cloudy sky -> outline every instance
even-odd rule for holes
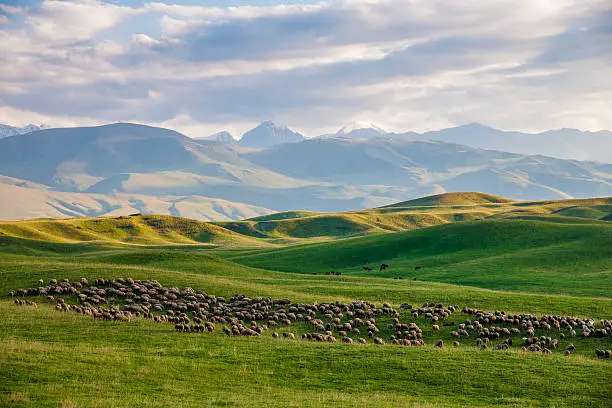
[[[284,123],[310,136],[333,131],[350,122],[369,122],[391,131],[437,129],[476,121],[499,128],[531,131],[567,127],[593,130],[612,129],[612,3],[608,0],[333,0],[233,0],[102,1],[96,0],[0,0],[0,123],[19,125],[43,122],[57,127],[127,121],[168,126],[192,136],[202,136],[224,128],[237,134],[266,119]]]

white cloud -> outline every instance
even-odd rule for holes
[[[63,43],[72,43],[91,39],[94,34],[100,31],[114,27],[123,18],[143,12],[142,10],[110,4],[97,0],[79,0],[71,1],[45,0],[37,11],[28,15],[26,22],[34,31],[37,35],[48,41]]]
[[[150,47],[154,45],[160,44],[160,40],[156,40],[145,34],[132,34],[132,39],[134,43]]]
[[[22,7],[12,6],[4,4],[0,4],[0,10],[7,14],[12,15],[16,15],[24,13],[26,9]]]
[[[601,27],[606,16],[612,16],[604,0],[512,0],[451,2],[443,0],[347,0],[291,5],[224,7],[183,6],[152,2],[138,8],[91,0],[66,1],[46,0],[36,9],[0,7],[6,14],[23,16],[24,25],[0,30],[0,103],[4,103],[0,120],[11,123],[7,108],[19,118],[31,115],[52,123],[74,122],[131,120],[174,127],[188,134],[204,135],[224,127],[239,133],[259,120],[274,119],[299,128],[310,134],[336,130],[345,123],[361,119],[395,131],[411,129],[422,130],[479,120],[496,127],[531,130],[560,127],[612,128],[612,84],[605,74],[612,69],[612,41]],[[149,25],[132,25],[128,19],[136,15],[148,18]]]
[[[205,18],[212,19],[255,19],[265,17],[276,17],[294,14],[300,14],[314,12],[330,6],[328,2],[321,2],[313,4],[283,4],[272,6],[230,6],[226,8],[216,7],[196,6],[192,6],[172,4],[167,4],[159,2],[146,4],[145,9],[183,19]]]

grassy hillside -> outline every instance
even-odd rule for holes
[[[561,293],[600,296],[610,296],[612,285],[612,225],[607,222],[581,222],[571,218],[569,222],[553,222],[552,218],[547,220],[515,219],[463,222],[412,231],[315,244],[255,251],[242,254],[229,253],[223,254],[231,260],[255,267],[292,272],[321,274],[332,270],[352,275],[368,275],[444,282],[495,289],[532,292]],[[378,272],[378,266],[383,263],[391,265],[387,271]],[[374,271],[363,271],[362,266],[373,267]]]
[[[0,234],[12,237],[41,240],[45,241],[70,243],[98,241],[139,245],[202,244],[232,246],[259,246],[267,244],[238,234],[213,224],[177,217],[154,215],[139,215],[102,218],[55,220],[37,220],[14,222],[0,222]]]
[[[389,206],[367,210],[328,214],[307,212],[289,212],[254,218],[250,220],[218,223],[223,227],[239,233],[255,237],[275,239],[282,238],[318,238],[331,239],[403,231],[462,221],[530,216],[569,217],[598,220],[605,220],[612,215],[612,198],[606,198],[517,202],[504,198],[481,193],[448,193],[399,203]]]
[[[283,212],[261,216],[251,218],[246,221],[273,221],[289,219],[302,218],[312,216],[320,214],[312,211],[286,211],[288,212]]]
[[[428,206],[455,206],[474,205],[510,203],[515,201],[506,198],[483,193],[473,192],[461,192],[457,193],[448,193],[429,196],[413,200],[401,202],[384,208],[405,207]]]

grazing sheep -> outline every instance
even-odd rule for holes
[[[548,330],[563,331],[574,337],[579,329],[583,337],[608,337],[612,331],[612,322],[608,320],[601,321],[565,316],[535,316],[530,314],[510,315],[503,311],[486,312],[474,308],[454,306],[428,301],[418,308],[404,302],[396,311],[387,301],[380,308],[367,301],[316,303],[293,303],[288,299],[274,299],[267,297],[250,298],[240,293],[227,299],[189,288],[166,287],[153,280],[128,279],[97,279],[91,283],[85,278],[72,282],[66,279],[58,283],[54,278],[45,286],[43,280],[38,281],[38,287],[9,291],[15,305],[37,307],[36,303],[20,298],[34,296],[56,303],[55,309],[62,312],[72,312],[90,316],[94,319],[123,322],[138,318],[149,319],[156,323],[172,323],[177,332],[192,333],[214,332],[214,323],[221,323],[224,333],[229,336],[259,336],[269,328],[292,325],[303,320],[313,333],[302,333],[302,339],[320,342],[337,342],[333,333],[338,333],[342,343],[349,344],[356,342],[367,344],[365,333],[377,344],[385,344],[375,319],[387,322],[385,335],[393,344],[407,346],[424,346],[423,332],[415,322],[421,315],[432,322],[432,333],[440,332],[440,320],[444,327],[457,327],[449,334],[452,340],[472,336],[478,337],[475,344],[483,350],[498,338],[504,341],[492,347],[496,350],[508,350],[512,345],[513,336],[526,333],[521,350],[549,354],[559,346],[559,339],[564,340],[564,334],[559,332],[557,340],[547,336],[535,336],[535,330]],[[445,321],[451,314],[460,311],[471,316],[460,324]],[[609,359],[610,350],[596,350],[597,356]],[[568,357],[575,348],[571,343],[562,354]],[[295,334],[287,332],[282,337],[295,340]],[[433,347],[443,348],[443,340],[438,340]],[[415,320],[410,323],[399,323],[410,316]],[[279,333],[272,331],[272,338],[280,338]],[[460,347],[459,341],[453,341],[453,347]],[[364,337],[357,338],[363,329]],[[352,333],[357,340],[349,338]]]

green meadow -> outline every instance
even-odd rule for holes
[[[122,278],[155,279],[167,286],[189,287],[227,298],[239,292],[251,297],[268,296],[306,303],[363,300],[399,307],[404,301],[415,305],[430,302],[472,307],[487,311],[587,317],[595,319],[612,319],[612,244],[612,199],[575,200],[523,203],[492,196],[469,193],[429,198],[378,209],[336,214],[293,212],[236,222],[208,223],[165,216],[143,215],[110,218],[0,222],[0,405],[41,407],[142,407],[254,407],[389,406],[441,407],[486,406],[609,407],[612,384],[612,360],[597,358],[595,349],[612,349],[612,337],[573,338],[556,330],[536,334],[560,338],[559,349],[548,355],[521,351],[521,335],[510,350],[479,350],[473,337],[460,339],[460,347],[451,347],[450,327],[435,332],[423,317],[416,321],[423,330],[424,347],[367,344],[317,343],[272,337],[268,330],[258,337],[227,337],[219,328],[211,333],[176,333],[172,324],[157,324],[139,317],[129,322],[100,321],[78,314],[57,312],[52,301],[33,297],[38,306],[14,306],[9,290],[37,286],[38,279]],[[302,333],[307,327],[298,324],[278,331]],[[561,353],[570,342],[577,348],[569,358]],[[457,312],[449,319],[461,322],[471,316]],[[444,348],[432,347],[437,339],[444,339]],[[379,271],[380,264],[389,264],[388,270]]]

